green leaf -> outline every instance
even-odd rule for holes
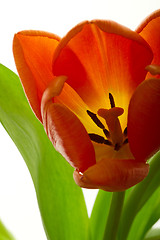
[[[139,212],[135,218],[132,225],[131,229],[129,233],[128,239],[131,240],[140,240],[144,239],[145,234],[149,231],[155,223],[159,220],[160,216],[160,188],[158,188],[151,196],[150,198]]]
[[[154,228],[156,229],[152,229],[149,231],[144,239],[145,240],[159,240],[160,238],[160,229],[158,228]]]
[[[150,198],[159,187],[160,185],[160,152],[159,152],[149,161],[150,166],[150,170],[148,175],[142,182],[138,184],[134,187],[132,189],[129,193],[125,202],[122,215],[121,223],[119,231],[119,239],[122,240],[126,240],[129,232],[132,225],[133,221],[138,213],[142,208],[144,205]]]
[[[48,239],[53,240],[58,240],[87,239],[88,222],[88,217],[84,197],[82,191],[74,182],[72,174],[73,174],[73,170],[60,154],[56,152],[44,131],[42,124],[38,121],[30,108],[17,75],[2,65],[0,65],[0,120],[21,153],[27,165],[33,180],[41,213],[44,226]]]
[[[0,240],[15,240],[11,233],[10,233],[4,225],[0,219]]]
[[[99,240],[103,239],[104,232],[106,227],[107,220],[110,206],[112,197],[112,193],[111,192],[107,192],[100,190],[99,190],[92,212],[90,220],[90,229],[92,240]]]

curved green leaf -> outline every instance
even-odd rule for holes
[[[135,218],[132,225],[131,229],[129,233],[128,239],[131,240],[140,240],[144,239],[145,234],[150,230],[155,223],[159,220],[160,216],[160,188],[158,188],[155,192],[150,198],[139,212]]]
[[[155,229],[157,228],[153,229],[152,229],[149,231],[144,239],[145,240],[159,240],[160,238],[160,229],[159,228]]]
[[[160,152],[158,152],[150,161],[150,170],[148,175],[142,182],[138,184],[134,187],[132,189],[129,193],[124,205],[119,233],[119,240],[123,240],[127,239],[128,234],[132,225],[133,221],[138,213],[142,208],[144,205],[152,195],[157,189],[160,185]]]
[[[48,239],[53,240],[58,240],[87,239],[88,222],[88,217],[85,203],[82,191],[73,181],[73,171],[69,164],[66,162],[60,154],[56,152],[44,131],[43,127],[41,124],[36,118],[28,104],[21,85],[18,76],[2,65],[0,65],[0,120],[21,153],[27,165],[33,180],[41,213],[44,226]]]
[[[4,225],[0,219],[0,239],[3,240],[15,240],[11,233],[10,233]]]

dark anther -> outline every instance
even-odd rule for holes
[[[115,102],[112,94],[110,92],[109,94],[109,98],[111,106],[111,108],[115,107]]]
[[[114,147],[114,150],[118,151],[119,150],[121,146],[117,143],[116,143]]]
[[[97,143],[109,145],[111,146],[112,144],[109,140],[103,139],[105,138],[97,134],[91,133],[89,133],[89,136],[91,140]]]
[[[103,129],[103,131],[106,137],[109,138],[110,138],[110,134],[108,130],[107,129]]]
[[[87,113],[98,127],[102,129],[106,128],[104,126],[98,118],[95,113],[91,112],[92,111],[87,110]]]
[[[123,143],[123,145],[128,143],[128,138],[126,138]]]
[[[87,109],[87,113],[98,127],[102,129],[103,129],[103,131],[106,137],[109,138],[110,138],[110,133],[109,132],[98,118],[96,114],[88,110]]]
[[[108,140],[105,139],[104,144],[109,145],[107,146],[112,146],[112,142]]]
[[[102,143],[100,144],[104,143],[105,140],[104,137],[101,136],[97,134],[91,133],[89,133],[89,136],[92,141],[99,143]]]
[[[123,134],[125,135],[123,136],[127,136],[127,126],[124,130]]]

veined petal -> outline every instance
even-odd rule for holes
[[[42,94],[46,87],[53,78],[52,69],[52,62],[53,54],[59,42],[59,38],[55,35],[50,33],[38,31],[23,31],[18,33],[14,36],[13,45],[13,50],[15,61],[17,68],[19,74],[26,94],[33,110],[38,118],[41,120],[40,105]]]
[[[45,111],[43,114],[44,121],[43,124],[49,138],[53,144],[56,150],[61,153],[64,158],[70,163],[70,165],[77,169],[81,172],[85,171],[86,169],[96,163],[94,149],[87,132],[80,121],[73,112],[71,112],[68,108],[63,105],[59,103],[54,103],[50,100],[45,107]]]
[[[68,76],[67,82],[80,96],[87,105],[96,113],[100,106],[102,108],[109,108],[109,102],[108,95],[110,91],[115,99],[117,105],[127,110],[127,104],[129,101],[131,95],[138,84],[144,80],[146,73],[145,66],[151,63],[152,55],[151,50],[146,42],[136,33],[114,22],[106,21],[93,21],[91,22],[85,22],[72,29],[61,41],[54,54],[53,67],[53,73],[56,75],[64,75]]]
[[[153,64],[160,65],[160,29],[160,10],[156,10],[158,11],[154,12],[148,17],[142,23],[138,28],[136,31],[146,40],[151,47],[153,52],[154,56],[152,63]],[[148,73],[147,77],[148,79],[151,75],[152,74]]]
[[[69,109],[79,118],[81,122],[85,127],[88,133],[89,132],[94,132],[98,134],[102,134],[103,133],[102,129],[98,128],[95,124],[91,119],[87,113],[88,107],[77,93],[72,87],[65,82],[64,86],[60,94],[55,97],[54,98],[54,102],[60,103],[64,105]]]
[[[81,187],[88,188],[97,188],[112,192],[117,191],[123,191],[129,188],[143,180],[147,175],[149,170],[149,166],[147,164],[131,159],[124,160],[122,159],[101,159],[103,160],[99,161],[96,165],[92,166],[86,170],[83,174],[78,173],[78,171],[74,171],[74,179],[77,184]]]
[[[137,88],[131,99],[129,107],[128,116],[128,138],[130,146],[131,151],[136,159],[140,161],[145,161],[160,149],[160,79],[147,79],[139,86]]]

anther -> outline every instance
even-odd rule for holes
[[[112,94],[110,93],[109,92],[109,97],[111,108],[114,108],[115,106],[115,102]]]
[[[107,129],[103,129],[103,131],[106,137],[109,138],[110,138],[110,134],[108,130]]]
[[[91,133],[89,133],[89,136],[92,141],[99,143],[102,143],[100,144],[104,143],[104,141],[105,139],[101,136],[97,134]]]
[[[126,138],[127,134],[127,126],[124,130],[123,134]]]
[[[121,148],[120,144],[116,143],[114,147],[114,150],[117,151]]]
[[[105,129],[105,127],[102,123],[98,118],[95,113],[91,112],[92,111],[87,110],[87,113],[98,127],[102,129]]]
[[[96,114],[88,110],[87,109],[87,113],[98,127],[102,129],[103,129],[103,131],[106,137],[109,138],[110,137],[110,133],[109,132],[98,118]]]
[[[88,134],[91,140],[97,143],[104,144],[111,146],[112,146],[112,144],[109,140],[103,139],[105,138],[97,134],[91,133]]]
[[[105,144],[109,146],[112,146],[113,145],[111,141],[105,139],[104,141],[104,145]]]
[[[123,145],[127,144],[128,142],[128,138],[126,138],[123,143]]]

